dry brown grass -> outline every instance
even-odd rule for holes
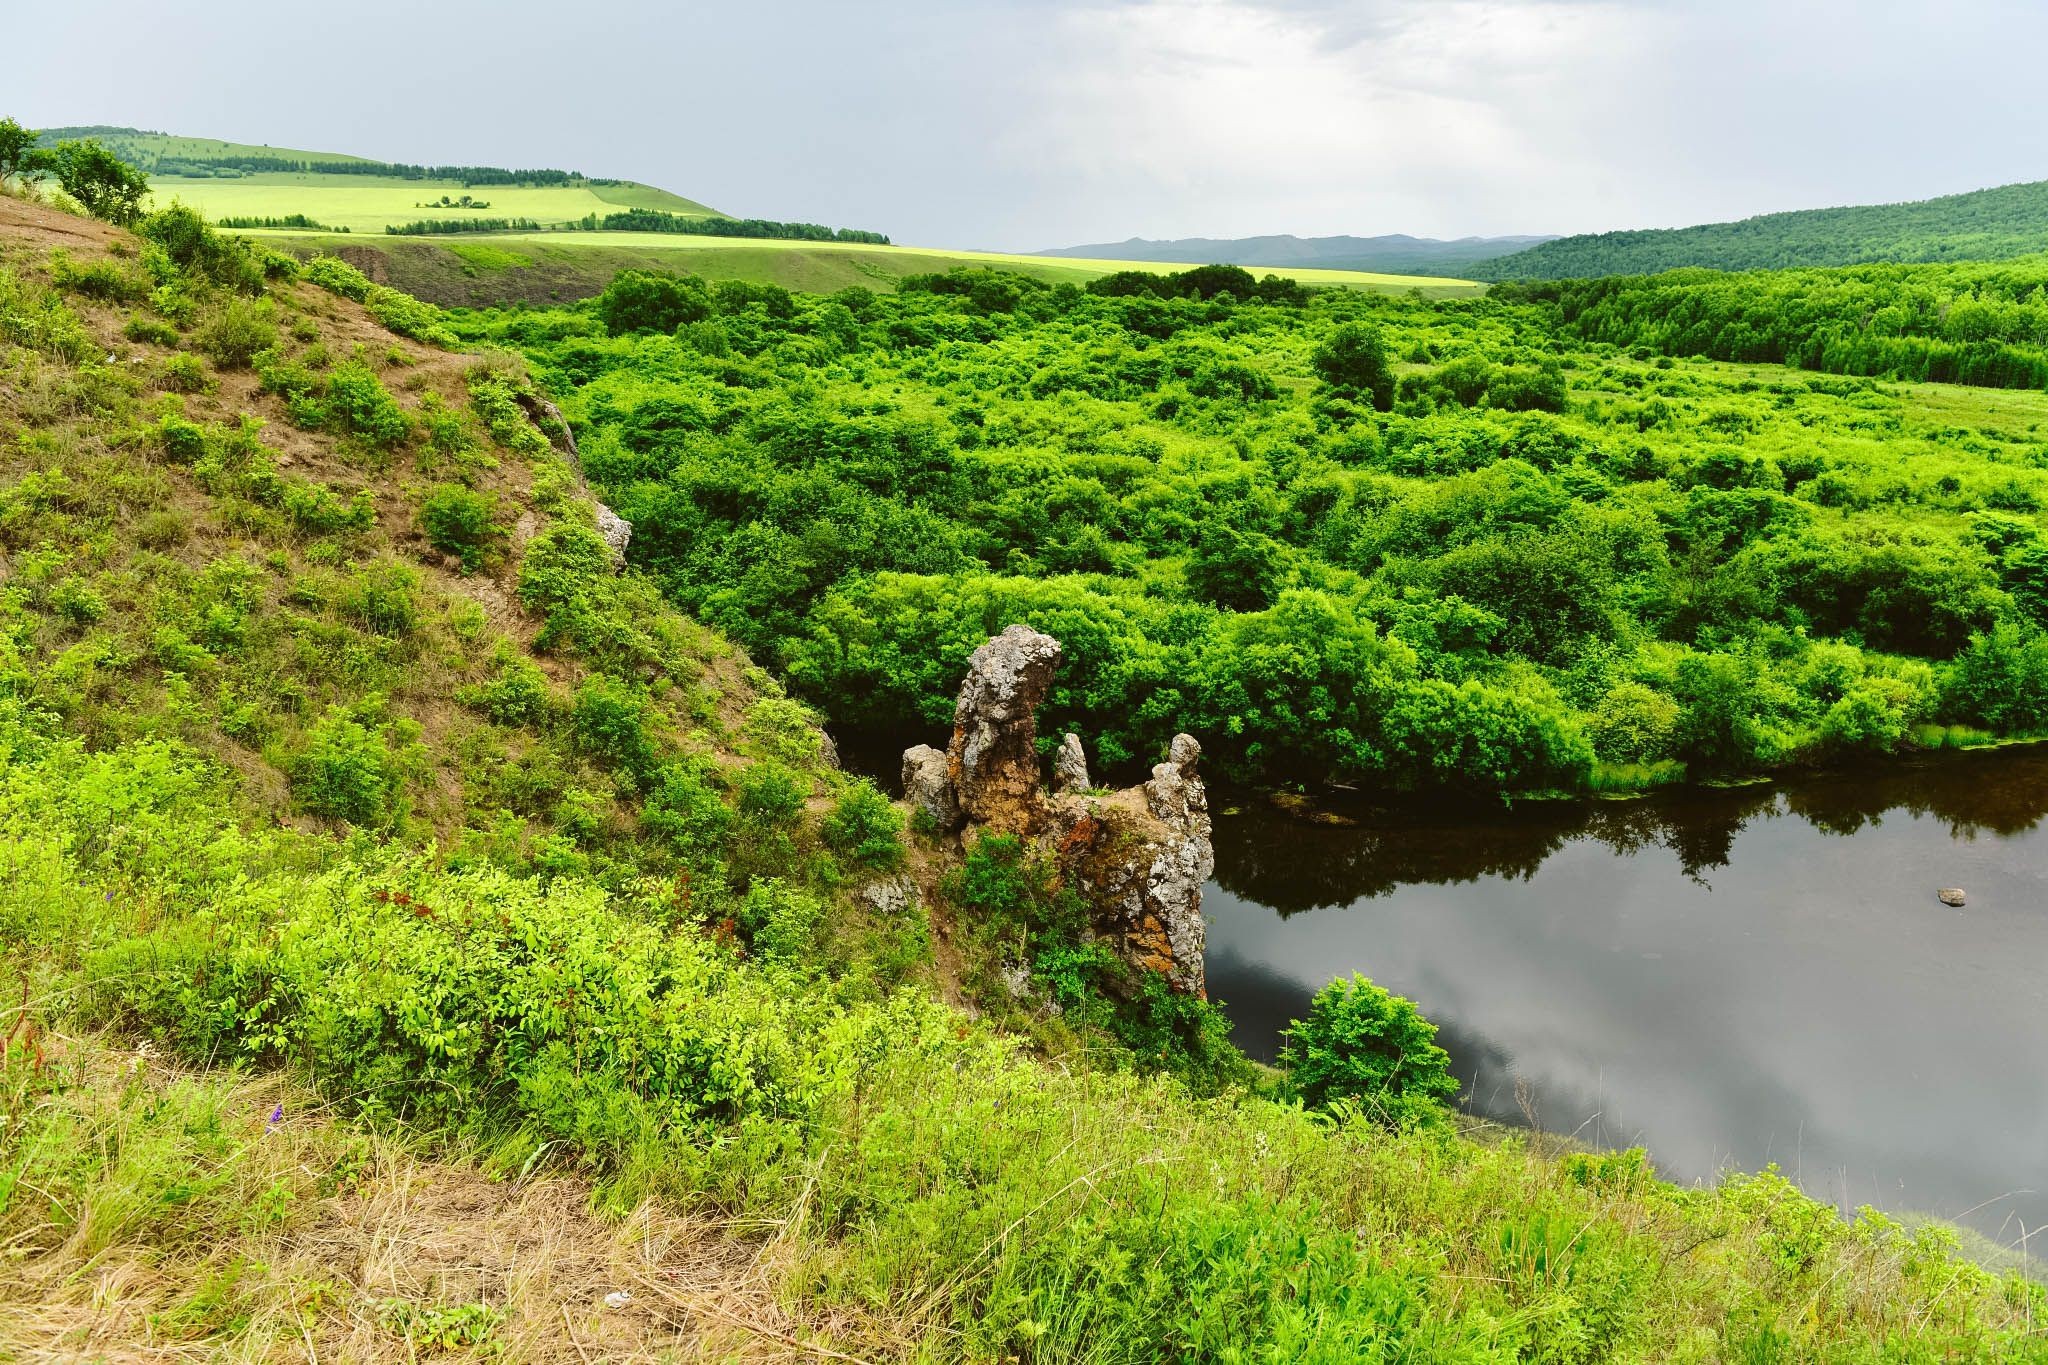
[[[778,1291],[798,1261],[793,1239],[745,1239],[718,1222],[646,1203],[618,1222],[592,1212],[592,1187],[570,1177],[494,1178],[472,1162],[428,1158],[338,1121],[278,1075],[232,1081],[164,1066],[145,1051],[116,1050],[97,1040],[65,1040],[52,1048],[52,1063],[70,1069],[78,1083],[45,1101],[64,1107],[77,1164],[100,1166],[102,1186],[47,1190],[46,1216],[0,1216],[0,1360],[19,1362],[227,1361],[409,1362],[427,1358],[551,1362],[744,1362],[901,1359],[910,1349],[900,1334],[871,1321],[792,1312]],[[203,1107],[241,1116],[231,1169],[194,1162],[193,1176],[226,1174],[231,1193],[205,1227],[168,1237],[161,1227],[128,1232],[115,1153],[147,1144],[146,1124],[190,1122],[192,1088],[208,1091]],[[395,1302],[430,1311],[480,1304],[501,1314],[487,1344],[442,1350],[409,1335],[391,1312]],[[291,1191],[289,1217],[260,1231],[238,1216],[278,1187]],[[281,1103],[288,1118],[272,1128],[265,1119]],[[605,1302],[620,1290],[632,1296],[621,1308]]]

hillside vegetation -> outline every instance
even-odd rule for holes
[[[1651,349],[1666,355],[1787,364],[1813,371],[2036,390],[2048,387],[2048,255],[2005,262],[1951,265],[1866,266],[1835,270],[1756,271],[1737,274],[1697,271],[1502,286],[1497,298],[1554,304],[1564,332],[1580,340]]]
[[[2018,184],[1913,202],[1770,213],[1732,222],[1673,229],[1618,231],[1565,237],[1470,267],[1462,273],[1492,280],[1583,278],[1652,273],[1688,267],[1745,270],[1880,263],[1998,260],[2039,253],[2048,237],[2048,181]]]
[[[871,728],[944,723],[965,654],[995,628],[1020,619],[1065,641],[1068,659],[1047,718],[1114,762],[1145,763],[1176,730],[1194,732],[1229,773],[1260,782],[1499,792],[1607,789],[2040,733],[2047,715],[2048,603],[2036,590],[2048,396],[1688,363],[1577,338],[1550,304],[1306,294],[1214,266],[1176,277],[1122,276],[1080,288],[985,272],[910,281],[898,294],[804,298],[769,288],[628,275],[589,310],[480,314],[463,331],[523,348],[579,426],[591,475],[639,529],[633,555],[681,605],[740,640],[835,720]],[[1837,305],[1854,317],[1863,303],[1847,283]]]
[[[1194,265],[1222,263],[1253,267],[1304,267],[1424,275],[1471,276],[1476,265],[1555,238],[1541,235],[1432,239],[1396,234],[1372,237],[1338,236],[1304,238],[1288,234],[1232,239],[1194,238],[1159,240],[1132,238],[1122,242],[1049,249],[1043,255]]]
[[[998,840],[949,849],[836,765],[815,719],[720,635],[678,614],[646,575],[616,567],[543,386],[509,355],[459,353],[451,319],[326,257],[307,264],[224,240],[188,211],[150,214],[134,234],[0,195],[0,945],[19,990],[0,1033],[0,1354],[34,1359],[767,1359],[1121,1361],[2041,1359],[2048,1294],[1958,1258],[1952,1235],[1812,1202],[1774,1171],[1689,1190],[1659,1182],[1640,1152],[1543,1156],[1519,1139],[1459,1134],[1426,1022],[1366,985],[1332,991],[1295,1036],[1294,1073],[1261,1074],[1222,1047],[1209,1006],[1100,973],[1064,894]],[[760,286],[715,296],[731,374],[748,373],[747,329],[809,314]],[[875,482],[926,478],[925,451],[867,446]],[[609,311],[622,325],[674,294],[630,280]],[[614,343],[566,334],[598,355],[680,343],[666,333]],[[908,296],[903,321],[950,325],[929,289]],[[558,314],[494,324],[561,329]]]

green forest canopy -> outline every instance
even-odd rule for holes
[[[1892,262],[1946,262],[2007,259],[2039,252],[2048,238],[2048,180],[1904,203],[1791,211],[1678,229],[1618,231],[1567,237],[1464,268],[1465,274],[1493,280],[1576,278],[1656,272],[1686,267],[1738,270]]]
[[[1065,641],[1068,663],[1043,721],[1049,734],[1072,727],[1112,764],[1146,761],[1176,729],[1199,733],[1226,770],[1250,779],[1506,791],[1620,786],[2041,730],[2048,708],[2048,543],[2041,539],[2048,397],[1983,389],[1922,391],[1873,380],[1659,358],[1654,308],[1585,339],[1586,309],[1533,293],[1454,303],[1320,293],[1214,266],[1173,277],[1117,275],[1082,289],[982,271],[914,281],[898,296],[799,297],[771,287],[629,274],[591,309],[475,314],[467,335],[520,346],[567,401],[592,479],[636,528],[633,552],[684,608],[733,634],[842,724],[944,723],[964,655],[991,631],[1021,619]],[[1863,318],[1875,290],[1936,296],[1887,329],[1904,373],[1950,345],[1943,321],[1980,304],[1981,276],[1964,271],[1841,276],[1839,328]],[[2004,344],[2016,363],[2040,363],[2039,329]],[[1710,276],[1678,304],[1710,309],[1726,282]],[[2037,324],[2031,293],[2010,306]]]

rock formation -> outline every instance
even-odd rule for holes
[[[597,530],[609,549],[614,570],[623,569],[633,529],[632,523],[598,500],[585,479],[579,451],[571,426],[555,404],[535,394],[521,393],[517,399],[530,420],[569,461],[582,491],[594,503]]]
[[[1053,788],[1056,793],[1082,792],[1088,789],[1091,785],[1086,759],[1079,736],[1072,733],[1067,733],[1055,755]]]
[[[1197,770],[1201,746],[1190,735],[1175,736],[1168,757],[1140,787],[1091,796],[1086,757],[1077,735],[1065,735],[1054,763],[1056,796],[1042,789],[1034,711],[1049,689],[1062,651],[1058,641],[1025,627],[1014,625],[975,651],[956,706],[954,734],[946,754],[924,744],[906,750],[903,759],[904,797],[938,829],[1014,834],[1032,839],[1091,907],[1095,933],[1132,966],[1158,973],[1176,990],[1205,996],[1205,930],[1200,891],[1215,867],[1206,794]]]
[[[1184,733],[1174,739],[1169,760],[1154,767],[1152,778],[1141,786],[1104,797],[1064,795],[1055,800],[1059,864],[1092,907],[1097,928],[1130,964],[1161,974],[1174,989],[1205,997],[1206,925],[1201,913],[1201,891],[1215,867],[1205,786],[1197,774],[1200,744]]]
[[[1024,835],[1034,833],[1042,822],[1044,806],[1036,747],[1036,709],[1049,689],[1062,652],[1059,642],[1024,625],[1013,625],[974,651],[956,704],[954,733],[947,753],[948,773],[963,816],[970,823],[994,832]]]
[[[607,545],[615,568],[622,568],[626,561],[626,550],[631,538],[633,527],[631,522],[623,518],[602,502],[595,504],[596,529]]]
[[[904,795],[915,811],[927,817],[936,829],[947,833],[957,829],[961,822],[960,806],[949,772],[947,754],[928,745],[918,745],[904,751],[901,773]]]

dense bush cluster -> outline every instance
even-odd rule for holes
[[[466,318],[466,334],[522,348],[566,402],[593,479],[636,528],[632,552],[679,604],[737,637],[839,722],[945,724],[964,656],[993,630],[1023,620],[1062,639],[1068,659],[1044,720],[1048,734],[1073,727],[1112,765],[1148,761],[1177,729],[1198,733],[1226,771],[1263,780],[1520,790],[1619,786],[1969,741],[1973,730],[2032,734],[2048,716],[2034,667],[2048,596],[2035,582],[2047,491],[2039,398],[1974,390],[1924,396],[1857,379],[1681,362],[1583,337],[1552,296],[1436,302],[1301,290],[1217,267],[1059,287],[986,270],[912,280],[894,297],[853,290],[826,298],[642,272],[626,274],[585,312],[507,312]],[[1658,305],[1668,327],[1730,296],[1710,279]],[[1857,271],[1828,276],[1837,314],[1858,316],[1869,302]]]
[[[1567,336],[1683,357],[1697,355],[1734,362],[1786,364],[1828,373],[2035,390],[2048,386],[2048,257],[2002,264],[1867,266],[1844,270],[1751,272],[1731,275],[1700,271],[1500,287],[1498,298],[1551,303]]]

